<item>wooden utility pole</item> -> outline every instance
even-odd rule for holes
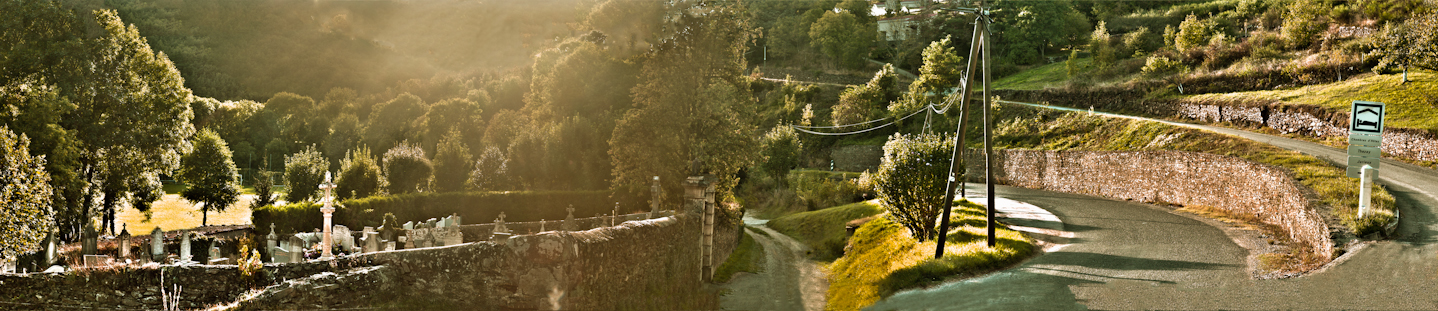
[[[994,214],[993,205],[994,205],[991,163],[991,136],[989,108],[990,102],[988,83],[990,79],[988,68],[991,37],[989,36],[987,11],[980,8],[963,8],[953,10],[977,15],[970,48],[968,67],[962,80],[964,84],[959,102],[959,124],[955,132],[955,142],[951,160],[951,168],[948,175],[936,250],[935,259],[943,256],[956,187],[964,182],[967,171],[960,177],[959,170],[963,163],[966,131],[970,112],[968,107],[972,97],[972,88],[975,84],[974,74],[980,66],[979,59],[983,58],[984,117],[984,129],[986,182],[988,194],[988,246],[995,246]]]

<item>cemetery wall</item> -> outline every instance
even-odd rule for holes
[[[999,183],[1028,188],[1090,195],[1143,202],[1214,207],[1239,215],[1250,216],[1283,229],[1290,239],[1305,246],[1324,261],[1331,259],[1333,245],[1327,225],[1311,203],[1309,191],[1298,184],[1282,169],[1234,157],[1192,152],[1168,151],[1138,151],[1134,152],[1090,151],[1004,150],[995,156],[995,180]],[[980,152],[968,152],[970,179],[982,182],[983,160]]]
[[[113,309],[161,309],[161,269],[156,267],[137,268],[110,268],[79,270],[64,274],[0,274],[0,310],[64,310],[90,308]],[[182,308],[198,308],[236,300],[254,282],[265,282],[261,279],[242,277],[235,265],[222,266],[167,266],[163,268],[164,284],[167,291],[173,293],[178,284]]]

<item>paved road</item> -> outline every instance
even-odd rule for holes
[[[1087,309],[1382,309],[1438,310],[1438,222],[1434,210],[1438,203],[1432,191],[1438,188],[1438,173],[1432,170],[1385,159],[1379,179],[1396,196],[1402,216],[1396,240],[1377,242],[1353,252],[1326,270],[1298,278],[1278,280],[1253,280],[1244,272],[1246,252],[1218,229],[1203,222],[1153,206],[1078,195],[1005,187],[997,188],[1000,195],[1046,208],[1064,220],[1066,230],[1074,233],[1073,245],[1031,260],[1017,268],[983,277],[947,284],[936,288],[898,293],[866,310]],[[1230,129],[1153,120],[1236,135],[1310,154],[1339,164],[1347,157],[1343,151],[1314,143]]]

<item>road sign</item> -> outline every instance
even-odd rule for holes
[[[1363,176],[1361,168],[1365,165],[1372,166],[1370,177],[1376,177],[1380,165],[1383,125],[1386,109],[1386,104],[1378,102],[1358,101],[1353,101],[1350,112],[1350,117],[1347,177],[1358,178]]]
[[[1348,155],[1354,157],[1381,158],[1381,152],[1378,147],[1358,146],[1350,145],[1348,148]]]
[[[1381,135],[1383,131],[1383,123],[1386,104],[1377,102],[1355,101],[1351,105],[1350,122],[1350,132],[1366,133],[1368,134]]]
[[[1381,146],[1381,136],[1372,135],[1359,133],[1350,133],[1349,141],[1349,145],[1352,146],[1356,145],[1357,146],[1372,147],[1376,148]]]

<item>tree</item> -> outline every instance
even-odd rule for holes
[[[508,165],[508,160],[501,149],[494,147],[488,147],[480,156],[478,160],[475,162],[469,178],[466,182],[466,187],[471,190],[480,191],[497,191],[510,189],[507,167]]]
[[[862,66],[866,55],[875,38],[876,28],[871,24],[865,24],[851,12],[843,11],[838,12],[828,11],[810,27],[809,36],[813,46],[820,49],[824,54],[851,68],[857,68]]]
[[[471,171],[472,157],[467,146],[461,141],[462,137],[459,131],[455,129],[450,131],[439,143],[434,161],[434,175],[436,192],[451,192],[463,190],[465,181],[469,176]]]
[[[904,94],[901,99],[893,102],[888,108],[889,116],[896,119],[924,108],[930,101],[931,96],[938,97],[947,94],[951,96],[958,93],[954,89],[961,86],[962,73],[966,65],[963,59],[950,45],[950,38],[946,38],[933,42],[923,51],[923,64],[920,69],[920,74],[917,80],[910,84],[908,92]],[[949,112],[956,113],[959,109],[950,109]]]
[[[222,212],[237,200],[241,190],[238,181],[239,174],[232,160],[232,155],[225,141],[213,130],[205,129],[199,132],[194,141],[194,150],[182,158],[179,180],[190,185],[180,195],[188,201],[202,204],[202,226],[207,225],[208,212]]]
[[[727,193],[736,185],[738,171],[751,165],[757,154],[754,101],[750,95],[749,82],[743,76],[745,48],[753,34],[734,8],[703,1],[689,9],[679,8],[667,28],[676,31],[646,55],[637,86],[632,89],[635,108],[628,110],[618,122],[609,143],[609,154],[614,164],[614,191],[635,194],[647,191],[654,175],[664,180],[682,180],[692,174],[710,173],[719,179],[718,192]],[[680,183],[665,183],[667,193],[680,193]]]
[[[1078,73],[1078,66],[1077,62],[1078,54],[1078,49],[1072,49],[1068,58],[1065,62],[1066,72],[1067,77],[1072,78],[1076,77]]]
[[[1408,82],[1408,71],[1410,67],[1416,67],[1432,70],[1438,70],[1438,12],[1431,12],[1423,15],[1416,16],[1403,23],[1389,22],[1373,39],[1374,52],[1380,59],[1379,65],[1375,66],[1375,71],[1394,66],[1401,66],[1403,71],[1403,82]]]
[[[323,182],[324,176],[330,166],[329,162],[312,144],[300,152],[286,156],[284,177],[288,192],[284,199],[289,202],[298,202],[306,200],[316,194],[319,184]]]
[[[1180,24],[1179,28],[1173,40],[1175,48],[1181,53],[1187,53],[1192,50],[1204,47],[1209,41],[1210,36],[1214,33],[1214,22],[1210,20],[1200,20],[1195,14],[1189,14]]]
[[[346,153],[345,157],[341,162],[341,171],[336,181],[337,197],[342,199],[361,198],[368,197],[379,193],[382,183],[380,168],[368,147],[360,147]]]
[[[54,212],[51,207],[52,193],[49,174],[45,169],[45,156],[31,156],[28,149],[30,141],[25,135],[16,135],[6,126],[0,124],[0,179],[6,182],[0,188],[0,216],[0,244],[0,258],[8,258],[32,251],[38,248],[42,239],[54,229]]]
[[[831,121],[833,125],[843,125],[861,123],[881,116],[888,103],[898,98],[898,82],[895,70],[891,64],[886,64],[883,68],[874,75],[869,82],[863,85],[851,86],[845,89],[839,96],[839,102],[831,108]]]
[[[1089,47],[1090,51],[1093,55],[1093,62],[1098,68],[1103,69],[1107,68],[1113,64],[1117,59],[1117,53],[1119,52],[1114,49],[1110,35],[1107,30],[1105,22],[1100,21],[1090,37],[1090,42]]]
[[[419,135],[421,130],[416,123],[428,112],[429,108],[420,97],[407,93],[403,93],[389,101],[378,104],[374,107],[365,129],[364,137],[369,146],[375,146],[379,148],[394,146],[399,142],[411,139],[419,141]]]
[[[400,194],[418,191],[427,186],[433,173],[433,167],[431,163],[426,157],[424,151],[417,145],[405,141],[390,149],[383,155],[382,164],[383,173],[388,183],[388,191],[392,194]]]
[[[1285,13],[1280,33],[1290,48],[1303,48],[1311,45],[1316,37],[1328,27],[1325,13],[1331,10],[1324,1],[1312,0],[1297,0],[1290,5]]]
[[[1071,1],[995,1],[993,8],[1010,13],[998,15],[993,24],[996,50],[1018,64],[1028,64],[1041,63],[1047,49],[1066,46],[1071,48],[1076,45],[1081,44],[1090,26],[1087,17],[1076,9]]]
[[[895,133],[884,146],[884,154],[878,172],[874,177],[876,190],[883,205],[889,212],[890,218],[908,228],[915,239],[922,241],[935,237],[935,224],[941,211],[954,143],[950,137],[927,134],[904,135]]]
[[[251,209],[257,209],[261,207],[271,205],[275,203],[273,190],[273,172],[265,171],[259,171],[253,179],[253,186],[256,197],[251,203]]]
[[[761,141],[762,145],[761,149],[764,162],[759,166],[763,171],[783,184],[786,180],[788,171],[798,166],[803,145],[793,127],[783,125],[777,125],[766,134]]]

